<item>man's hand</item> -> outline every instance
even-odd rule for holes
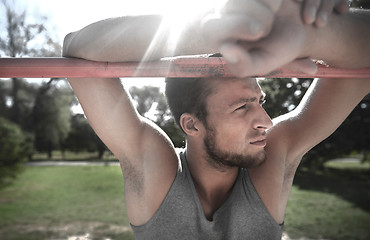
[[[302,10],[302,16],[304,23],[309,24],[314,24],[318,27],[322,27],[326,25],[328,19],[330,14],[334,11],[341,14],[347,12],[349,9],[348,1],[344,0],[295,0],[298,2],[304,2]]]
[[[224,57],[227,56],[232,56],[238,60],[233,63],[228,62],[228,67],[236,76],[240,77],[264,75],[295,60],[299,55],[304,46],[306,38],[306,33],[303,22],[301,20],[301,16],[298,10],[299,6],[291,0],[289,5],[285,5],[281,12],[277,16],[272,29],[269,35],[261,40],[256,42],[238,41],[236,44],[224,43],[220,50]],[[310,72],[314,73],[316,70],[316,65],[308,60],[304,60],[303,64],[305,64],[305,72]],[[301,66],[302,62],[298,65]]]
[[[224,43],[233,44],[237,41],[256,41],[266,36],[270,33],[273,23],[275,14],[280,8],[282,0],[227,0],[223,5],[212,14],[207,15],[202,22],[202,29],[205,40],[215,48],[221,50]],[[230,63],[233,63],[234,55],[225,56]]]
[[[343,7],[344,0],[305,0],[302,6],[291,0],[284,0],[283,6],[279,9],[281,4],[280,2],[273,6],[257,1],[235,1],[227,1],[227,3],[218,15],[209,16],[203,20],[203,32],[208,42],[216,47],[226,60],[229,68],[236,76],[240,77],[260,75],[266,74],[277,68],[288,64],[297,70],[307,73],[315,73],[317,69],[315,64],[308,59],[302,59],[295,61],[304,46],[306,35],[304,27],[304,22],[309,23],[315,22],[317,26],[322,26],[326,24],[327,17],[322,18],[323,15],[329,15],[334,9],[339,12],[345,12],[347,8]],[[306,18],[307,12],[312,12],[312,8],[316,12],[312,15]],[[251,8],[252,3],[256,6]],[[302,22],[302,18],[307,20]],[[313,22],[310,17],[314,18]]]

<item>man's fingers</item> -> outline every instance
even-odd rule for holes
[[[321,0],[321,5],[316,18],[315,25],[319,27],[321,27],[325,26],[328,20],[329,15],[331,14],[334,7],[334,1],[332,0],[323,0],[322,2]]]
[[[249,53],[243,48],[239,45],[230,43],[226,43],[221,46],[220,51],[225,60],[226,60],[228,68],[231,72],[235,76],[240,78],[249,76],[253,71],[253,75],[255,73],[252,65],[253,63],[253,59]]]
[[[305,0],[304,2],[303,13],[303,17],[304,23],[309,24],[311,24],[315,22],[317,14],[317,10],[320,6],[320,0]],[[324,0],[327,1],[332,1],[330,0]]]
[[[337,13],[346,13],[349,9],[349,3],[345,0],[294,0],[297,2],[303,2],[303,7],[302,14],[303,20],[305,24],[311,24],[315,23],[316,27],[321,27],[325,26],[331,13],[332,13],[334,9]]]
[[[257,76],[261,76],[267,74],[276,67],[278,66],[273,64],[281,64],[276,62],[276,63],[270,60],[273,59],[271,56],[272,53],[269,53],[264,50],[256,48],[248,51],[240,45],[232,43],[227,43],[222,45],[220,51],[227,63],[228,68],[235,76],[240,77]]]
[[[243,77],[247,76],[248,72],[247,68],[250,61],[248,58],[248,55],[246,55],[246,50],[239,46],[235,43],[229,43],[231,42],[223,44],[220,48],[220,52],[225,60],[226,60],[227,64],[228,67],[231,72],[234,75],[238,77]]]

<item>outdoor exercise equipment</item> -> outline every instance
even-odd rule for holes
[[[198,78],[213,77],[231,77],[233,76],[227,67],[226,63],[222,57],[194,56],[167,58],[158,61],[146,62],[123,62],[119,63],[103,62],[97,62],[73,58],[0,58],[0,78],[60,78],[69,77],[73,78],[92,77],[100,77],[104,78],[115,77],[183,77],[187,78],[194,77]],[[356,69],[348,69],[332,68],[324,65],[318,64],[318,72],[314,75],[310,75],[286,69],[278,69],[264,76],[254,76],[258,77],[285,78],[319,78],[323,77],[330,78],[366,78],[370,77],[370,68]]]

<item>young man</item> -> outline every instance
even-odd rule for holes
[[[315,81],[297,109],[286,115],[271,121],[263,109],[264,95],[255,79],[237,77],[229,79],[167,79],[167,96],[176,120],[186,135],[187,149],[178,156],[169,138],[155,125],[138,114],[119,79],[69,79],[89,121],[95,131],[120,161],[124,177],[126,206],[129,218],[137,239],[280,239],[285,210],[295,171],[302,157],[306,152],[333,132],[362,98],[370,90],[370,81],[341,79]],[[253,70],[240,68],[245,59],[257,57],[255,65],[257,73],[270,71],[299,57],[318,57],[340,66],[359,67],[370,66],[368,48],[345,44],[350,38],[369,30],[366,26],[369,16],[365,13],[360,15],[351,13],[342,17],[332,16],[326,28],[305,27],[301,21],[299,5],[289,0],[284,0],[281,10],[275,9],[276,15],[267,19],[275,19],[272,26],[253,37],[261,41],[251,42],[253,34],[246,31],[240,41],[234,41],[236,28],[243,27],[243,23],[231,30],[224,26],[223,32],[213,31],[209,21],[216,21],[212,17],[204,19],[202,28],[198,28],[196,24],[187,26],[174,54],[211,53],[228,44],[227,55],[236,75],[242,76],[253,74]],[[101,61],[138,61],[143,57],[161,20],[155,15],[129,18],[114,19],[96,23],[66,37],[63,56],[78,57]],[[230,7],[223,16],[227,19],[237,11],[248,11],[247,4],[257,4],[261,9],[273,6],[266,4],[274,2],[265,0],[261,6],[257,1],[233,1],[237,6]],[[158,41],[158,48],[152,52],[151,59],[170,54],[165,47],[166,40]],[[289,34],[291,30],[297,38],[287,42],[278,33],[282,30]],[[288,49],[279,64],[280,49]],[[341,58],[351,52],[353,59]],[[212,34],[214,40],[203,40]],[[335,43],[327,42],[334,38],[339,39]],[[265,54],[255,54],[256,49]],[[267,60],[264,65],[261,59]]]

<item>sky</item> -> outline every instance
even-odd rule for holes
[[[62,45],[63,40],[65,35],[73,31],[76,31],[94,22],[108,18],[129,15],[158,14],[178,13],[191,12],[205,8],[210,2],[214,4],[215,0],[148,0],[58,0],[6,0],[14,7],[17,12],[27,11],[27,20],[29,23],[36,22],[38,23],[43,22],[49,33],[52,33],[53,38],[58,41]],[[164,89],[164,79],[133,78],[124,80],[127,87],[134,85],[140,87],[144,85],[154,85]],[[0,3],[0,27],[5,21],[4,7]],[[74,112],[81,112],[81,108],[75,108]],[[43,15],[48,20],[42,20]]]

